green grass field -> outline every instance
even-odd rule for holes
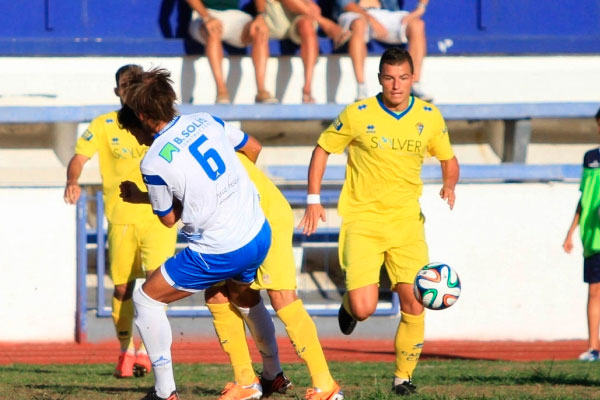
[[[410,397],[414,399],[600,399],[600,363],[584,363],[576,361],[511,362],[461,360],[422,360],[413,378],[420,394]],[[113,364],[71,365],[36,365],[17,364],[0,366],[0,399],[7,400],[20,399],[51,400],[83,399],[88,400],[111,399],[139,400],[153,383],[152,376],[125,380],[118,380],[112,377]],[[389,363],[346,363],[330,362],[333,376],[341,383],[346,399],[392,399],[398,397],[391,394],[390,389],[394,366]],[[230,378],[231,370],[228,365],[202,364],[176,364],[175,371],[179,394],[182,400],[203,399],[218,399],[221,389]],[[306,388],[310,383],[304,364],[285,364],[284,369],[296,386],[285,395],[273,395],[271,399],[303,399]]]

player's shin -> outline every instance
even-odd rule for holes
[[[132,299],[122,301],[112,296],[112,316],[119,342],[120,342],[121,352],[129,351],[133,353],[134,347],[132,337],[132,328],[134,313],[134,308]]]
[[[172,343],[172,331],[167,317],[165,308],[166,304],[155,300],[151,298],[140,288],[133,293],[133,300],[136,312],[135,322],[144,343],[152,364],[155,378],[155,388],[159,397],[167,398],[176,389],[173,372],[173,368],[170,348]]]
[[[419,315],[413,315],[401,312],[401,318],[395,339],[396,367],[395,376],[402,379],[410,380],[416,367],[422,350],[424,338],[424,312]]]
[[[321,346],[319,341],[316,327],[313,321],[303,306],[303,302],[299,299],[281,309],[276,313],[285,326],[288,335],[299,357],[305,361],[313,382],[313,387],[317,387],[324,390],[328,390],[334,385],[334,381],[331,375]]]
[[[229,357],[233,369],[235,382],[240,385],[244,386],[249,385],[254,382],[255,376],[247,344],[244,322],[242,318],[231,303],[224,303],[220,304],[206,304],[213,317],[213,324],[221,345],[223,349]]]
[[[254,306],[249,308],[241,307],[237,307],[248,326],[254,340],[261,355],[263,363],[263,378],[268,379],[274,379],[282,370],[279,359],[277,341],[276,343],[275,329],[272,318],[266,308],[262,299]]]

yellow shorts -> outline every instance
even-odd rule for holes
[[[383,229],[381,223],[357,220],[344,221],[340,230],[339,243],[339,257],[341,267],[345,274],[346,290],[352,290],[367,286],[375,283],[379,285],[380,269],[384,262],[393,288],[398,283],[412,283],[419,269],[428,263],[428,248],[425,240],[424,227],[424,218],[421,214],[412,218],[386,223]]]
[[[169,228],[165,227],[156,216],[138,224],[108,224],[108,237],[110,272],[111,279],[115,285],[125,284],[139,278],[144,278],[146,273],[154,270],[159,267],[170,257],[174,254],[177,235],[177,227]]]
[[[251,285],[251,288],[257,290],[295,290],[297,286],[296,281],[296,270],[294,257],[292,247],[292,239],[294,227],[294,223],[293,214],[288,204],[287,207],[276,207],[277,215],[266,215],[272,230],[272,240],[270,249],[263,263],[259,268],[255,280]],[[270,214],[272,214],[273,208],[269,208]]]

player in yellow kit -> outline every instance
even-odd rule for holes
[[[177,232],[175,228],[166,228],[153,213],[150,205],[125,203],[119,196],[119,186],[122,181],[129,180],[144,188],[140,168],[140,163],[148,148],[139,144],[129,132],[119,128],[116,111],[96,117],[77,141],[74,155],[70,161],[67,170],[67,181],[64,194],[65,201],[70,204],[75,204],[80,196],[81,189],[78,182],[83,166],[94,154],[98,153],[100,168],[106,217],[109,223],[108,230],[108,239],[110,274],[114,287],[112,302],[112,315],[120,345],[121,351],[114,375],[120,378],[132,377],[135,369],[136,374],[141,376],[150,371],[151,364],[143,345],[135,352],[132,334],[132,324],[134,313],[132,294],[136,278],[142,278],[157,268],[174,253]],[[128,70],[141,69],[138,65],[125,65],[116,72],[117,86],[114,93],[120,97],[120,79]]]
[[[443,184],[440,195],[453,209],[455,198],[455,188],[459,174],[459,165],[451,147],[448,133],[443,117],[435,106],[411,95],[413,68],[410,54],[402,49],[390,48],[381,56],[379,67],[379,80],[383,91],[376,96],[349,105],[321,135],[312,156],[309,169],[307,207],[300,224],[305,234],[315,233],[319,219],[325,221],[325,212],[320,203],[321,182],[329,154],[340,153],[348,147],[346,175],[337,209],[343,220],[339,238],[340,264],[345,274],[346,292],[338,316],[341,332],[350,335],[358,321],[366,320],[375,310],[378,300],[380,267],[385,264],[392,286],[400,298],[401,318],[395,339],[396,367],[392,391],[399,395],[407,395],[417,392],[411,378],[421,352],[424,338],[424,308],[413,295],[413,281],[418,270],[428,263],[428,250],[424,233],[424,219],[418,202],[423,188],[420,176],[423,159],[428,155],[435,156],[441,163]]]
[[[292,250],[292,238],[294,226],[292,209],[280,190],[245,155],[237,154],[260,194],[261,206],[272,229],[272,242],[268,255],[258,270],[255,281],[250,287],[255,290],[267,290],[272,306],[283,323],[299,357],[304,360],[311,376],[313,387],[306,392],[306,400],[340,400],[344,398],[339,386],[332,378],[319,341],[315,324],[296,295],[296,278],[295,263]],[[228,384],[222,398],[247,398],[244,389],[244,383],[252,382],[254,374],[245,336],[244,320],[247,323],[263,358],[263,372],[260,379],[264,398],[275,392],[284,393],[291,384],[281,370],[278,358],[274,325],[260,298],[256,306],[248,308],[235,307],[229,300],[224,286],[215,286],[205,291],[207,305],[213,315],[215,329],[224,349],[228,354],[234,370],[235,383]]]

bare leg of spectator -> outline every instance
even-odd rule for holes
[[[257,91],[256,102],[272,103],[277,102],[277,99],[272,97],[265,88],[265,82],[266,68],[269,55],[268,35],[269,35],[267,24],[258,24],[252,29],[252,21],[243,28],[242,39],[243,43],[250,44],[253,46],[251,51],[255,72]]]
[[[364,71],[364,67],[367,54],[367,49],[365,41],[365,32],[368,27],[367,21],[363,18],[357,18],[352,23],[350,27],[352,34],[352,36],[349,42],[349,52],[352,62],[358,87],[357,96],[357,101],[367,97],[366,91]]]
[[[303,17],[297,23],[296,28],[301,39],[301,45],[300,50],[302,61],[303,61],[305,82],[304,83],[302,99],[303,103],[314,103],[315,101],[312,95],[312,81],[314,69],[317,59],[319,50],[317,37],[312,17]]]
[[[413,60],[414,70],[414,81],[419,82],[420,80],[422,63],[426,53],[426,45],[425,22],[421,19],[413,19],[408,23],[406,31],[409,45],[409,52]]]
[[[229,103],[230,101],[222,70],[223,53],[222,40],[220,35],[214,34],[210,34],[205,30],[203,25],[202,34],[206,41],[205,51],[214,77],[217,90],[217,96],[216,103]]]

